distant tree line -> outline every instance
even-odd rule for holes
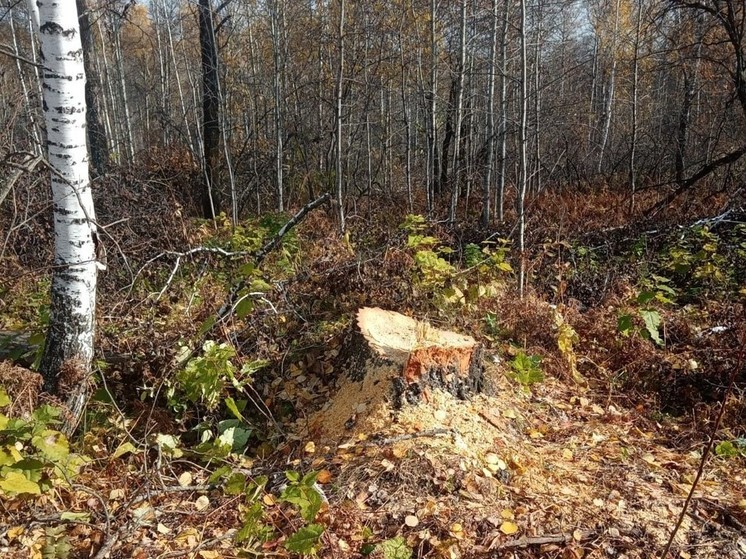
[[[479,211],[484,225],[504,219],[507,202],[544,191],[608,187],[629,189],[631,208],[635,192],[652,187],[681,192],[715,171],[735,188],[740,184],[741,156],[746,150],[746,53],[743,47],[745,4],[739,0],[510,0],[198,0],[153,0],[147,4],[114,0],[77,0],[88,85],[89,150],[94,171],[134,165],[147,157],[178,153],[201,172],[203,186],[195,210],[207,217],[222,211],[234,218],[306,202],[325,190],[335,193],[343,222],[345,204],[354,197],[379,194],[400,196],[415,212],[437,212],[452,221]],[[0,94],[6,102],[0,112],[0,150],[42,151],[44,133],[36,67],[26,62],[39,58],[30,38],[27,3],[15,3],[0,10],[0,43],[6,56],[0,57]]]

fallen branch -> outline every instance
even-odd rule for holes
[[[382,439],[372,439],[363,445],[367,447],[372,447],[383,446],[395,443],[422,437],[435,437],[441,435],[450,435],[454,436],[458,434],[455,430],[446,428],[436,428],[432,429],[414,433],[409,433]]]
[[[135,531],[145,522],[143,519],[135,517],[131,519],[123,524],[117,531],[110,534],[104,541],[93,558],[94,559],[104,559],[109,556],[114,547],[122,537]]]
[[[713,501],[706,498],[699,498],[698,502],[714,509],[721,514],[726,525],[728,525],[738,530],[746,536],[746,525],[739,521],[729,509]]]
[[[572,534],[563,534],[549,535],[530,537],[522,537],[518,539],[503,543],[497,546],[491,547],[494,550],[521,549],[549,544],[567,544],[573,542],[584,542],[597,538],[597,533],[592,531],[580,532],[577,531]],[[500,557],[500,555],[496,554],[492,557]]]
[[[258,267],[268,254],[272,252],[280,243],[284,236],[288,233],[299,223],[303,220],[308,213],[327,202],[331,197],[330,193],[325,193],[299,210],[277,233],[274,237],[267,242],[255,255],[255,265]],[[215,325],[224,321],[233,314],[240,293],[247,285],[247,281],[243,280],[236,284],[232,289],[227,300],[216,314],[216,318],[215,323],[204,332],[205,337],[212,329]]]
[[[647,217],[651,218],[702,179],[720,167],[737,162],[746,152],[746,144],[738,149],[723,156],[715,160],[704,166],[690,178],[685,180],[679,187],[663,199],[652,206],[646,213]]]
[[[0,206],[2,204],[12,189],[16,182],[24,172],[30,173],[34,171],[36,167],[42,160],[42,158],[29,153],[21,153],[24,157],[23,163],[18,164],[7,160],[12,156],[18,154],[10,154],[6,159],[5,164],[15,169],[8,179],[5,184],[0,187]]]

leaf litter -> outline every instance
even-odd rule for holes
[[[571,548],[577,557],[651,557],[664,546],[682,507],[701,458],[699,448],[677,450],[666,447],[664,428],[635,411],[607,403],[607,395],[551,378],[534,386],[529,394],[509,380],[499,364],[486,367],[492,390],[465,401],[434,389],[421,404],[394,411],[388,400],[387,388],[397,372],[395,367],[372,367],[361,382],[341,379],[336,393],[314,416],[296,424],[296,436],[328,450],[329,461],[335,465],[337,493],[330,500],[332,508],[353,506],[362,525],[374,524],[386,532],[405,534],[410,545],[434,551],[435,556],[472,557],[510,548],[549,554]],[[695,557],[740,557],[734,531],[716,531],[713,510],[703,505],[684,518],[675,543],[683,550],[696,549]],[[711,460],[695,494],[695,503],[715,502],[735,509],[746,492],[746,470],[735,470],[718,459]]]

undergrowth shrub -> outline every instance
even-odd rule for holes
[[[56,485],[67,485],[89,460],[84,456],[71,452],[69,443],[64,434],[54,428],[61,423],[62,410],[46,404],[37,408],[26,418],[12,418],[0,412],[0,489],[6,497],[11,498],[26,495],[38,495],[51,491]],[[0,409],[9,407],[12,401],[4,389],[0,386]]]
[[[407,234],[407,248],[412,251],[414,259],[412,282],[416,289],[430,297],[436,308],[442,310],[446,307],[457,309],[464,307],[475,309],[480,300],[496,296],[502,284],[501,280],[513,271],[507,259],[509,252],[509,241],[502,239],[486,242],[481,245],[469,243],[463,247],[463,268],[448,259],[453,259],[457,251],[443,244],[438,238],[425,234],[428,226],[423,216],[408,214],[401,227]]]

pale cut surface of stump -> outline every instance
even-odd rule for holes
[[[357,315],[357,325],[370,354],[366,358],[358,360],[357,367],[365,369],[383,362],[397,366],[399,374],[392,380],[391,393],[394,407],[400,407],[406,403],[415,404],[427,397],[429,390],[438,388],[462,399],[484,390],[484,369],[482,363],[482,346],[471,337],[432,327],[427,322],[419,321],[396,312],[375,308],[361,308]],[[356,376],[364,376],[364,371],[358,370]]]

